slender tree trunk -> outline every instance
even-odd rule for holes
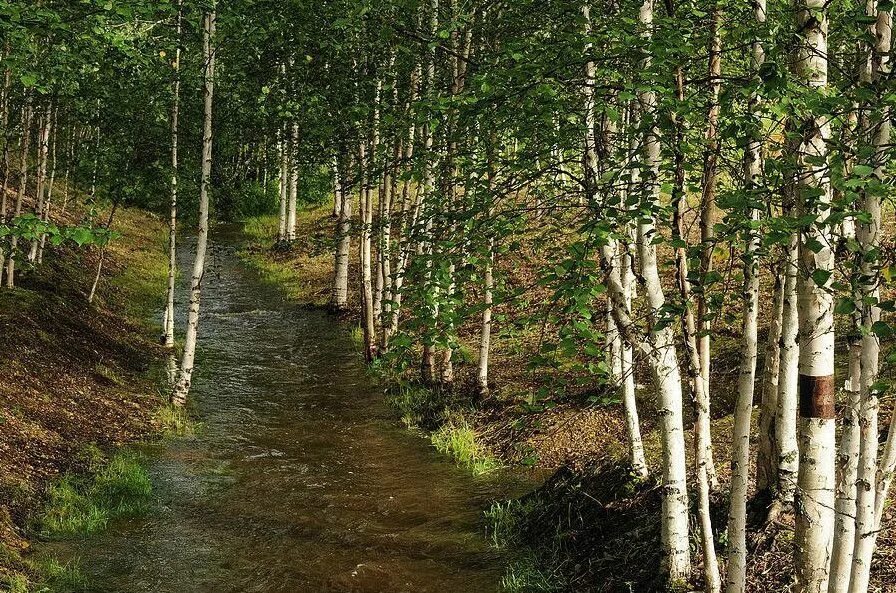
[[[88,297],[88,303],[92,304],[95,298],[100,280],[102,275],[106,251],[106,245],[104,244],[100,247],[97,267]],[[110,231],[119,203],[117,199],[113,204],[108,218],[104,226],[105,231]]]
[[[402,181],[401,200],[401,217],[396,236],[396,261],[393,269],[392,294],[392,301],[387,319],[384,323],[382,346],[383,351],[387,350],[391,338],[398,330],[405,270],[414,246],[412,236],[416,227],[419,210],[419,200],[422,195],[417,185],[413,201],[411,199],[411,180],[406,178]],[[405,112],[410,121],[404,146],[403,159],[408,168],[412,166],[416,136],[416,124],[411,116],[412,108],[418,98],[418,86],[421,75],[419,62],[411,74],[409,84],[409,98],[405,106]]]
[[[20,217],[26,189],[28,170],[28,155],[30,144],[30,131],[32,119],[31,96],[26,96],[25,105],[22,112],[22,133],[21,152],[19,166],[20,178],[13,218]],[[6,287],[12,289],[15,285],[15,265],[18,247],[18,235],[13,234],[10,241],[10,245],[6,265]]]
[[[286,241],[290,243],[294,242],[296,238],[297,210],[297,198],[299,175],[298,156],[299,134],[298,125],[294,122],[291,127],[291,137],[288,147],[289,183],[287,222]]]
[[[850,583],[855,543],[857,484],[860,450],[859,408],[861,403],[861,359],[862,349],[861,336],[862,316],[861,307],[857,305],[852,314],[853,328],[848,334],[848,377],[844,385],[846,404],[840,420],[840,441],[836,459],[835,521],[828,588],[828,593],[846,593]],[[855,146],[866,130],[869,119],[860,113],[857,105],[846,117],[841,128],[841,144],[848,147],[844,152],[855,153]],[[855,220],[845,218],[835,232],[838,245],[846,246],[857,241]],[[871,45],[863,44],[864,55],[858,70],[859,84],[865,86],[871,85]],[[861,302],[860,280],[857,276],[859,266],[854,264],[851,277],[852,296],[855,303]],[[846,157],[842,166],[844,177],[850,177],[854,170],[854,158]],[[834,187],[833,194],[835,200],[842,199],[842,193]]]
[[[360,184],[361,197],[359,207],[361,223],[360,253],[362,311],[362,325],[365,359],[370,363],[375,357],[375,330],[373,310],[373,291],[371,261],[371,238],[372,212],[371,203],[372,199],[369,175],[370,163],[365,139],[359,143],[359,166],[361,167]]]
[[[868,220],[857,225],[857,238],[863,255],[860,265],[861,293],[862,299],[858,301],[862,330],[859,381],[859,453],[855,529],[855,542],[848,593],[863,593],[868,590],[871,564],[893,469],[892,454],[896,424],[890,427],[882,464],[878,466],[879,432],[879,396],[877,384],[879,369],[880,339],[870,328],[881,318],[879,281],[881,262],[880,252],[882,229],[881,196],[873,191],[865,191],[863,208]],[[878,11],[875,1],[870,0],[866,3],[867,15],[876,17],[876,23],[870,27],[876,41],[872,57],[872,81],[876,96],[881,96],[890,72],[890,54],[892,39],[892,9]],[[889,159],[892,110],[884,107],[870,133],[874,154],[872,164],[875,176],[880,182],[886,177],[885,168]]]
[[[169,225],[168,242],[168,269],[166,293],[166,304],[163,331],[163,344],[171,350],[175,344],[175,293],[177,273],[177,218],[179,163],[178,149],[179,133],[180,79],[180,68],[182,21],[182,0],[178,0],[178,10],[176,20],[176,45],[174,59],[172,65],[174,77],[172,84],[172,102],[170,114],[171,166],[169,211],[168,221]],[[172,385],[176,379],[175,374],[169,374],[169,380]]]
[[[721,17],[719,5],[715,5],[712,11],[708,70],[709,82],[709,107],[707,115],[706,140],[702,178],[700,217],[701,240],[702,246],[700,267],[701,289],[697,295],[697,327],[699,335],[699,349],[701,372],[704,382],[704,394],[710,395],[710,368],[711,364],[710,341],[711,322],[708,318],[709,311],[706,281],[713,268],[713,252],[715,247],[714,222],[716,191],[718,174],[719,130],[721,75],[721,38],[719,22]],[[718,481],[714,466],[710,471],[712,489],[718,488]]]
[[[336,241],[334,282],[331,303],[332,308],[337,311],[345,311],[348,307],[348,287],[351,244],[351,198],[344,183],[340,182],[342,178],[339,171],[340,164],[336,163],[336,177],[340,180],[335,187],[339,194],[335,200],[339,207],[338,218],[336,227],[337,233]]]
[[[287,239],[287,218],[289,194],[289,178],[288,153],[285,128],[281,129],[281,139],[278,145],[279,161],[279,207],[278,230],[278,243],[283,244]]]
[[[433,284],[432,259],[433,230],[435,181],[435,166],[433,154],[434,135],[430,121],[425,121],[423,125],[424,153],[424,176],[423,213],[425,217],[425,226],[422,233],[423,236],[418,249],[427,259],[425,263],[426,268],[423,279],[425,291],[430,292],[430,300],[435,304],[437,299],[436,288]],[[424,329],[423,351],[421,362],[421,378],[424,383],[434,381],[435,360],[434,327],[437,322],[437,304],[426,306],[425,314],[430,318],[424,321],[431,326]],[[427,63],[426,92],[428,99],[435,95],[436,79],[436,50],[434,44],[430,49]],[[430,0],[430,37],[435,39],[438,31],[438,20],[439,0]]]
[[[57,162],[57,128],[58,108],[53,110],[51,118],[51,130],[50,143],[49,170],[46,188],[46,197],[42,211],[41,218],[44,223],[49,223],[53,195],[55,183]],[[36,262],[38,265],[42,264],[44,251],[47,237],[47,233],[41,233],[36,256]]]
[[[177,406],[185,406],[190,389],[197,345],[202,283],[204,278],[209,229],[209,193],[211,181],[213,130],[213,107],[215,64],[215,49],[213,44],[215,35],[216,15],[213,2],[211,12],[204,14],[203,54],[205,66],[204,85],[204,115],[202,165],[200,189],[198,227],[196,254],[192,271],[190,301],[186,334],[178,379],[172,391],[172,402]]]
[[[780,351],[780,367],[779,386],[775,426],[775,438],[778,450],[778,469],[776,497],[769,514],[769,520],[774,520],[781,511],[794,502],[799,464],[797,425],[799,370],[798,364],[800,347],[799,342],[799,329],[797,283],[798,273],[798,236],[794,233],[789,239],[785,249],[784,264],[783,306]],[[792,206],[788,206],[786,213],[793,216]]]
[[[800,412],[799,468],[796,501],[795,561],[796,577],[795,593],[822,593],[827,591],[834,524],[835,459],[834,314],[833,294],[830,289],[830,277],[834,270],[831,230],[823,219],[830,209],[831,189],[826,170],[827,145],[830,135],[830,123],[825,117],[808,114],[800,123],[803,138],[797,156],[798,203],[801,215],[811,217],[812,221],[802,233],[799,249],[801,273],[798,285],[800,331],[799,390]],[[823,91],[827,85],[827,8],[825,0],[797,0],[795,4],[797,29],[802,33],[794,65],[794,73],[808,88]]]
[[[730,499],[728,522],[729,556],[727,575],[726,593],[744,593],[746,586],[747,560],[746,533],[747,507],[750,467],[750,438],[758,347],[758,324],[760,284],[758,266],[758,252],[761,246],[758,228],[759,210],[751,207],[744,233],[742,316],[742,346],[732,441]],[[750,115],[755,129],[744,153],[744,177],[747,191],[754,191],[760,187],[762,172],[762,147],[761,124],[758,112],[758,99],[755,95],[750,102]],[[757,75],[764,62],[764,48],[758,37],[753,42],[752,70]],[[765,0],[754,0],[753,5],[757,29],[766,22]]]
[[[768,338],[765,349],[761,406],[759,419],[756,487],[758,497],[769,504],[778,487],[777,475],[778,471],[779,448],[776,438],[776,416],[778,405],[780,366],[780,348],[784,298],[783,264],[780,260],[771,265],[774,284]]]
[[[682,386],[673,330],[669,324],[659,324],[665,301],[657,260],[656,246],[654,240],[657,233],[654,216],[643,216],[638,224],[638,248],[649,311],[650,331],[649,343],[657,353],[651,369],[656,387],[662,451],[662,486],[663,496],[661,514],[662,567],[664,576],[671,585],[676,586],[687,581],[691,576],[686,458],[683,419]],[[656,93],[649,89],[641,89],[638,94],[640,114],[647,122],[643,138],[643,158],[646,174],[642,184],[643,199],[651,210],[659,204],[659,188],[660,146],[656,124]],[[643,29],[642,34],[648,42],[652,38],[653,20],[653,0],[644,0],[639,12],[639,21]],[[642,63],[642,70],[650,71],[651,59],[648,53]]]
[[[700,530],[706,593],[718,593],[721,589],[721,580],[716,552],[711,518],[710,497],[713,478],[715,474],[712,451],[710,406],[709,395],[705,390],[708,382],[703,379],[698,343],[696,324],[691,303],[691,289],[688,277],[687,253],[685,247],[677,247],[675,251],[676,279],[683,307],[680,321],[684,340],[688,378],[695,410],[695,470],[698,486],[698,518]],[[685,177],[683,143],[684,139],[684,124],[676,114],[671,117],[675,132],[673,149],[675,173],[672,194],[673,222],[673,240],[680,245],[684,244],[685,238],[682,204],[685,198]],[[683,68],[678,67],[676,72],[677,100],[681,103],[684,99]]]
[[[339,169],[339,155],[334,155],[332,164],[333,176],[333,192],[334,198],[333,217],[338,219],[342,206],[341,202],[342,196],[342,181]]]
[[[38,165],[35,210],[34,214],[42,221],[45,215],[47,182],[51,129],[53,125],[53,119],[52,115],[54,110],[52,102],[48,102],[43,114],[40,119],[37,153],[37,161]],[[40,241],[40,237],[35,237],[31,242],[27,260],[32,263],[36,262]]]

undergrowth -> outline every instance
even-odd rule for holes
[[[495,503],[485,512],[487,531],[493,547],[510,552],[510,560],[500,584],[504,593],[545,593],[563,590],[563,577],[556,571],[551,569],[557,562],[545,562],[541,556],[545,554],[557,556],[559,549],[552,538],[542,542],[542,549],[536,551],[525,544],[524,525],[538,509],[538,502],[533,498],[525,498]]]
[[[499,462],[489,454],[482,445],[476,432],[462,416],[456,416],[448,420],[430,436],[432,444],[438,451],[451,457],[459,465],[468,469],[476,475],[481,475],[492,471],[500,467]]]
[[[156,416],[157,421],[161,427],[164,435],[167,437],[193,437],[201,427],[201,424],[190,418],[189,414],[184,408],[168,404],[158,409]]]
[[[39,523],[39,531],[44,537],[59,538],[90,534],[102,530],[114,519],[141,515],[147,511],[150,505],[152,488],[148,475],[143,467],[137,454],[125,451],[117,453],[89,477],[66,476],[50,486],[45,507]]]

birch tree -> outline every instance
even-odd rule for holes
[[[215,46],[216,13],[213,2],[212,9],[203,16],[204,100],[204,117],[202,149],[202,167],[200,188],[198,226],[196,252],[192,270],[188,320],[183,352],[177,381],[172,391],[171,400],[177,406],[185,406],[192,381],[198,336],[202,285],[204,278],[209,236],[209,197],[211,181],[213,132],[213,109],[215,66]]]

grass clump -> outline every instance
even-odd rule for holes
[[[40,524],[40,532],[47,537],[61,537],[91,534],[104,529],[112,519],[141,515],[148,509],[152,490],[150,480],[137,455],[131,452],[119,452],[89,478],[66,476],[51,486],[48,492],[48,498]]]
[[[277,216],[267,215],[248,218],[243,221],[244,236],[248,239],[245,246],[240,252],[241,259],[256,270],[266,284],[279,287],[290,301],[317,306],[326,306],[330,298],[332,267],[332,248],[328,243],[332,238],[331,206],[325,205],[306,204],[297,211],[297,241],[291,245],[277,244],[279,221]]]
[[[29,582],[26,576],[20,573],[16,573],[5,577],[2,583],[7,589],[9,593],[28,593],[29,589]]]
[[[127,265],[121,266],[108,281],[126,298],[115,298],[115,305],[123,307],[128,317],[138,320],[150,319],[158,308],[160,296],[160,286],[166,286],[168,271],[166,258],[159,256],[159,247],[167,244],[167,227],[159,224],[142,213],[134,210],[124,209],[113,223],[113,229],[122,233],[123,238],[115,239],[109,244],[109,249],[122,261],[127,261]],[[108,295],[110,291],[107,287],[99,294]],[[151,324],[155,330],[157,322]],[[146,228],[151,228],[153,232],[149,232]]]
[[[457,464],[470,470],[476,475],[481,475],[492,471],[500,467],[498,461],[489,455],[479,441],[476,432],[463,418],[459,417],[448,421],[430,436],[432,445],[440,452],[453,458]]]
[[[161,427],[166,437],[191,437],[195,436],[200,427],[199,423],[190,418],[188,413],[183,407],[175,406],[170,404],[159,408],[156,414],[156,420]]]
[[[504,593],[551,593],[563,589],[561,578],[543,568],[538,560],[532,553],[522,553],[521,555],[513,559],[501,581],[501,588]]]
[[[493,546],[497,548],[507,548],[518,542],[520,533],[520,526],[522,521],[535,510],[537,504],[534,499],[523,498],[504,501],[496,501],[484,513],[487,523],[487,529]]]
[[[41,593],[45,592],[60,593],[76,593],[88,591],[87,579],[81,571],[79,561],[64,563],[52,557],[40,558],[32,563],[32,569],[40,576],[41,582],[34,590]],[[28,592],[27,580],[22,591]]]

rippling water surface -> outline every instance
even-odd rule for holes
[[[484,540],[481,512],[491,500],[507,494],[497,478],[476,479],[439,458],[424,440],[401,429],[383,402],[382,394],[372,386],[345,332],[326,313],[285,304],[279,292],[266,287],[236,259],[234,234],[223,232],[217,235],[202,300],[204,312],[200,330],[201,353],[192,393],[194,412],[203,425],[197,436],[150,448],[149,458],[158,508],[143,519],[119,522],[99,536],[52,546],[63,557],[78,557],[92,591],[122,593],[265,592],[487,593],[497,591],[504,561]]]

